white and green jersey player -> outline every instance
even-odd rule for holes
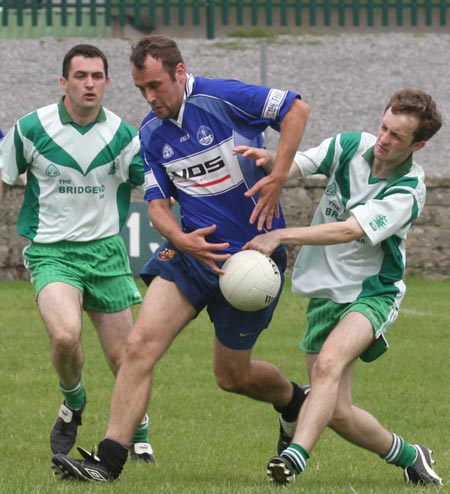
[[[320,318],[334,314],[338,320],[346,313],[347,307],[354,309],[359,300],[358,309],[371,319],[378,339],[366,355],[360,356],[365,360],[376,358],[388,348],[384,333],[397,317],[399,307],[405,293],[403,278],[405,267],[405,245],[407,234],[412,222],[418,217],[424,207],[426,192],[423,169],[412,160],[412,155],[390,175],[384,178],[375,178],[372,174],[376,136],[362,132],[339,134],[322,142],[319,146],[296,154],[295,161],[302,175],[325,174],[328,178],[327,186],[313,218],[312,225],[343,221],[352,216],[357,220],[365,235],[350,242],[327,245],[303,245],[294,267],[292,277],[292,290],[311,299],[308,314],[310,326],[321,327]],[[302,344],[302,349],[314,351],[317,343],[308,340],[308,334]],[[331,326],[330,321],[325,326]]]
[[[419,216],[424,206],[426,192],[423,169],[412,161],[412,156],[385,179],[372,177],[373,148],[377,137],[367,133],[356,132],[340,134],[325,140],[317,147],[296,154],[295,161],[303,176],[320,173],[328,177],[327,186],[312,221],[312,225],[345,220],[351,215],[355,216],[366,236],[348,243],[325,245],[303,246],[294,268],[293,277],[293,290],[308,297],[328,298],[338,303],[349,303],[361,297],[384,296],[394,297],[400,302],[406,289],[402,280],[405,266],[405,241],[412,222]]]
[[[84,309],[112,313],[141,302],[142,298],[133,279],[124,242],[119,233],[128,215],[132,186],[142,186],[144,178],[139,139],[137,131],[108,109],[101,106],[95,121],[83,126],[75,123],[64,106],[64,95],[59,102],[39,109],[19,119],[1,143],[2,181],[12,186],[21,174],[26,173],[25,195],[18,217],[17,229],[20,234],[32,242],[24,250],[24,258],[38,295],[43,287],[53,282],[63,282],[73,285],[83,293]],[[92,289],[85,289],[89,283]]]
[[[18,218],[18,231],[23,236],[37,243],[52,243],[64,240],[75,242],[97,240],[115,235],[120,232],[128,213],[132,185],[141,185],[143,181],[143,166],[140,157],[140,146],[137,131],[106,108],[101,108],[96,121],[86,126],[80,126],[73,122],[65,107],[62,98],[59,102],[37,110],[20,119],[2,142],[1,153],[3,163],[2,180],[12,186],[20,174],[27,173],[27,181],[24,200]]]
[[[82,339],[84,322],[83,311],[88,315],[97,333],[107,364],[115,376],[125,357],[128,337],[133,327],[132,306],[143,301],[130,268],[126,247],[120,232],[128,214],[132,185],[142,185],[144,177],[138,134],[136,130],[102,105],[103,96],[110,82],[107,57],[94,45],[80,44],[72,47],[64,56],[59,83],[64,95],[57,103],[39,109],[19,119],[0,146],[0,163],[3,169],[3,183],[12,186],[20,174],[27,173],[27,179],[22,207],[19,214],[18,231],[31,242],[22,253],[36,291],[36,302],[50,340],[50,356],[64,399],[50,433],[50,447],[53,454],[67,454],[76,443],[77,433],[87,403],[83,372],[85,358]],[[145,414],[133,437],[131,453],[132,458],[150,462],[155,458],[148,438],[149,421]]]

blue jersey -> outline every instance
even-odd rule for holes
[[[301,98],[297,93],[247,84],[234,80],[208,79],[188,75],[184,101],[177,121],[170,119],[159,119],[152,111],[144,120],[140,130],[141,146],[145,170],[145,201],[173,197],[179,202],[183,232],[188,232],[214,224],[218,227],[207,240],[213,243],[230,242],[229,252],[235,252],[241,249],[242,245],[259,233],[256,225],[250,225],[249,219],[258,198],[254,196],[250,198],[244,197],[244,193],[266,174],[261,168],[256,167],[253,160],[234,155],[232,151],[236,145],[264,146],[264,130],[269,126],[278,131],[280,123],[296,98]],[[285,224],[282,212],[279,218],[274,218],[272,229],[284,228]]]

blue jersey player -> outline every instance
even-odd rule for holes
[[[126,361],[122,364],[113,395],[110,418],[104,441],[100,442],[96,456],[84,451],[84,460],[75,460],[59,453],[52,458],[55,469],[63,478],[102,481],[118,479],[126,460],[128,445],[134,430],[147,409],[155,366],[177,336],[205,307],[215,328],[214,371],[217,384],[225,391],[241,394],[260,401],[271,403],[280,414],[280,441],[285,448],[295,428],[295,421],[308,389],[291,382],[271,363],[252,359],[252,349],[259,335],[268,325],[278,300],[265,309],[252,313],[236,310],[223,299],[218,283],[223,262],[258,233],[285,227],[278,198],[304,131],[309,109],[297,93],[245,84],[238,81],[200,78],[187,73],[180,51],[174,41],[162,35],[151,35],[141,39],[133,48],[131,54],[132,74],[135,84],[152,109],[140,128],[141,146],[145,169],[145,198],[148,202],[150,218],[154,226],[167,240],[155,253],[143,269],[142,276],[149,286],[138,318],[129,339]],[[263,131],[269,126],[281,132],[273,172],[268,176],[250,160],[234,153],[237,145],[263,146]],[[271,255],[283,273],[286,263],[285,247],[280,247]],[[172,197],[179,202],[182,224],[172,211]]]

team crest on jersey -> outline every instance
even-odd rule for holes
[[[170,261],[176,255],[177,251],[173,249],[165,248],[162,251],[158,252],[157,256],[160,261]]]
[[[60,175],[60,173],[58,169],[54,164],[50,164],[47,168],[45,172],[46,175],[50,177],[56,177]]]
[[[336,183],[332,183],[326,188],[325,193],[326,195],[331,196],[332,196],[336,195],[337,187],[336,188]]]
[[[200,126],[197,132],[197,138],[199,143],[204,146],[207,146],[211,144],[214,138],[214,136],[213,132],[209,127],[205,126],[201,125],[203,126]]]
[[[169,159],[173,156],[174,152],[172,147],[168,144],[166,143],[163,148],[162,153],[164,159]]]
[[[369,225],[374,232],[384,229],[387,227],[387,217],[383,215],[377,215],[373,220],[369,222]]]

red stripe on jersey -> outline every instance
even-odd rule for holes
[[[199,183],[195,184],[195,187],[205,187],[217,184],[222,182],[231,178],[229,174],[221,178],[210,182],[204,183]]]

